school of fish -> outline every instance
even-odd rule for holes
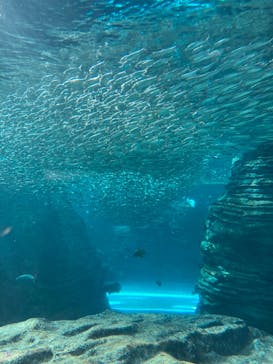
[[[169,201],[196,183],[226,183],[232,160],[261,142],[273,139],[272,113],[273,109],[273,3],[267,0],[233,1],[147,1],[145,7],[136,1],[98,1],[93,6],[91,1],[66,2],[58,9],[51,0],[45,10],[41,2],[33,17],[27,17],[22,9],[0,4],[0,70],[0,184],[18,189],[31,188],[34,193],[44,192],[53,187],[79,201],[96,195],[96,207],[111,206],[111,212],[118,206],[134,209],[145,206],[158,209],[165,200]]]

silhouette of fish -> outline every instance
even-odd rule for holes
[[[143,258],[146,254],[146,250],[142,248],[139,248],[135,250],[132,256],[138,258]]]

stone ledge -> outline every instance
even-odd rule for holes
[[[227,364],[254,363],[273,363],[273,338],[258,330],[248,327],[243,320],[231,317],[216,315],[172,315],[150,314],[123,314],[115,312],[107,311],[102,314],[84,317],[77,320],[65,321],[50,321],[35,318],[22,322],[0,327],[0,363],[12,364],[43,363],[53,363],[126,364],[184,364],[188,363],[209,364],[223,363]]]

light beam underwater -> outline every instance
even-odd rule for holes
[[[194,294],[186,293],[164,292],[158,293],[159,292],[145,291],[129,290],[107,295],[108,297],[110,307],[114,310],[117,310],[123,312],[147,312],[151,313],[155,312],[166,313],[174,313],[189,314],[195,313],[196,309],[199,299],[198,295]]]

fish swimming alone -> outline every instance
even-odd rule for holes
[[[196,201],[194,199],[190,198],[186,198],[186,203],[189,207],[194,208],[196,207]]]
[[[142,248],[139,248],[135,250],[132,256],[136,258],[143,258],[146,254],[146,250]]]
[[[15,280],[18,282],[27,282],[27,281],[35,283],[35,277],[31,274],[23,274],[18,276],[17,276]]]
[[[12,230],[12,226],[7,226],[7,227],[3,229],[0,233],[0,238],[4,237],[9,234]]]

